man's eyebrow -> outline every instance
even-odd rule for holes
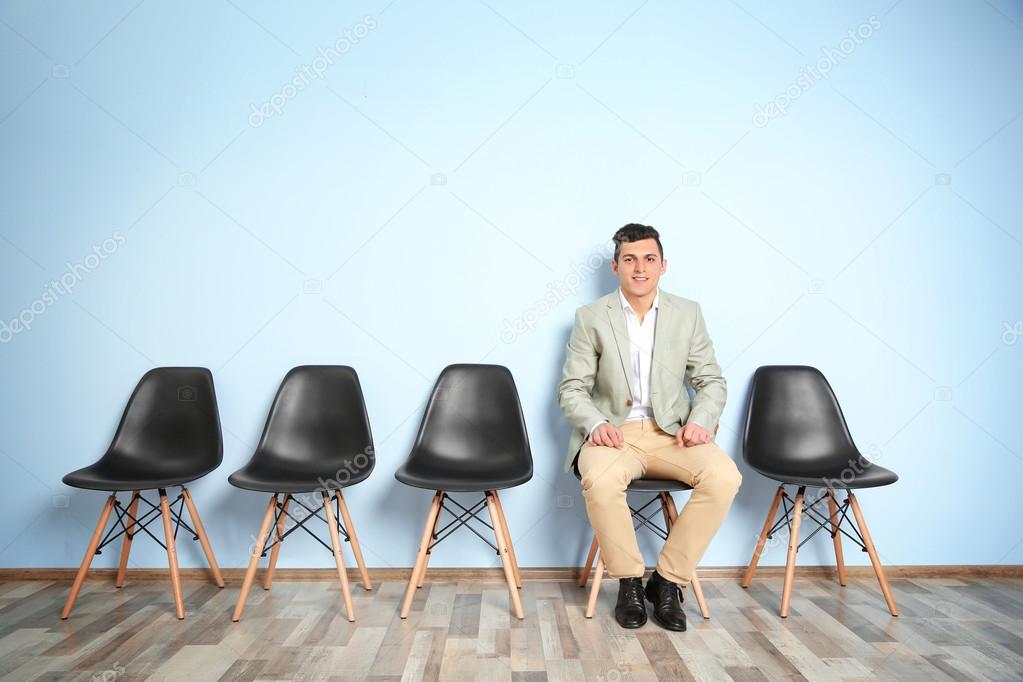
[[[659,255],[655,252],[650,252],[652,253],[642,254],[643,257],[648,257],[655,256]],[[623,253],[622,258],[635,256],[641,255],[639,254],[624,254]]]

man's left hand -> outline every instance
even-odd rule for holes
[[[677,444],[681,447],[689,447],[694,445],[705,444],[711,442],[712,438],[705,428],[698,424],[694,423],[689,423],[676,432],[676,438]]]

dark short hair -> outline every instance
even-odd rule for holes
[[[614,256],[614,261],[618,261],[622,244],[635,242],[647,239],[654,239],[657,245],[660,256],[663,260],[663,247],[660,240],[659,232],[654,228],[650,226],[634,223],[630,223],[617,230],[612,239],[615,245]]]

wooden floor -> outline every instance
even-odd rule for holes
[[[510,618],[507,590],[502,582],[428,582],[418,593],[408,621],[398,619],[404,584],[386,581],[367,593],[357,582],[352,585],[357,621],[349,624],[341,611],[341,595],[337,582],[277,580],[270,593],[254,588],[241,623],[229,621],[239,585],[230,582],[224,590],[199,580],[184,581],[186,620],[176,621],[169,586],[161,581],[131,581],[119,591],[105,580],[88,580],[69,621],[57,617],[70,586],[67,582],[13,581],[0,583],[0,674],[6,679],[194,680],[325,679],[352,680],[539,680],[812,679],[1020,679],[1023,675],[1023,579],[893,579],[892,586],[902,616],[890,617],[875,581],[852,578],[844,589],[833,580],[797,578],[790,617],[778,618],[781,578],[764,578],[744,591],[734,579],[706,579],[702,582],[713,618],[702,621],[687,594],[690,630],[672,634],[651,622],[639,630],[620,630],[610,614],[618,583],[605,580],[596,618],[583,618],[586,592],[570,582],[526,581],[522,589],[525,621]]]

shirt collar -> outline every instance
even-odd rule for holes
[[[624,295],[624,294],[620,286],[618,292],[621,303],[624,310],[632,312],[635,316],[635,311]],[[657,310],[659,303],[659,287],[651,306],[651,310]]]

